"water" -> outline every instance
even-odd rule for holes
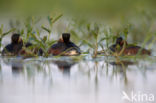
[[[107,58],[102,56],[98,58],[93,60],[90,56],[86,56],[85,59],[75,62],[68,58],[35,58],[23,59],[19,57],[17,58],[8,58],[0,57],[0,103],[133,103],[127,100],[122,100],[124,91],[129,97],[133,91],[135,93],[148,94],[152,94],[156,97],[156,62],[155,64],[156,58],[153,56],[156,56],[155,47],[152,47],[152,53],[153,57],[143,58],[135,60],[127,60],[116,65],[114,58],[110,57]],[[55,28],[53,28],[52,39],[57,40],[61,34],[63,32],[67,30],[69,22],[65,19],[62,19],[59,23],[55,25]],[[130,33],[134,36],[133,39],[136,38],[136,34],[142,33],[148,35],[149,30],[142,30],[146,27],[142,27],[142,19],[139,18],[139,21],[135,22],[138,25],[134,33]],[[0,23],[5,25],[4,32],[10,30],[9,21],[6,17],[5,20],[0,19]],[[3,46],[4,46],[10,42],[10,34],[4,38],[2,42]],[[43,20],[38,24],[37,28],[41,29],[41,25],[48,27],[48,23]],[[73,27],[74,30],[79,31],[78,34],[88,34],[86,33],[81,33],[77,27]],[[129,43],[137,42],[144,39],[139,37],[137,41],[133,40]],[[139,103],[156,103],[156,99],[152,102],[143,101]],[[87,51],[85,46],[84,48],[80,47],[82,51]],[[15,28],[22,29],[24,25]],[[46,31],[41,31],[41,34],[46,34]],[[146,37],[143,34],[142,37]],[[100,35],[103,36],[103,33]],[[22,24],[24,23],[22,20]]]
[[[113,65],[112,61],[114,61],[113,59],[104,57],[98,60],[84,60],[73,62],[71,59],[63,58],[56,59],[50,58],[23,59],[19,58],[1,58],[0,81],[0,103],[105,103],[131,103],[126,100],[122,100],[123,91],[129,95],[133,92],[138,93],[138,92],[145,93],[151,93],[156,96],[156,63],[145,59],[137,60],[138,61],[133,63],[129,62],[123,62],[118,65]],[[146,103],[145,101],[140,103]],[[150,103],[156,103],[155,102]]]

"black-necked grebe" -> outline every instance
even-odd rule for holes
[[[151,55],[151,52],[148,50],[139,46],[129,45],[125,40],[124,41],[122,37],[118,37],[116,40],[116,43],[111,46],[110,45],[110,50],[113,52],[118,52],[118,53],[123,49],[122,55],[129,55],[127,56],[135,55],[139,53],[141,55]],[[125,42],[125,46],[124,48],[124,44]]]
[[[13,34],[11,38],[11,43],[9,44],[5,47],[4,48],[2,52],[3,57],[5,55],[17,55],[22,48],[23,46],[23,41],[20,37],[20,34]]]
[[[12,35],[11,39],[11,43],[4,47],[4,49],[2,51],[2,55],[5,56],[10,56],[25,55],[31,55],[29,54],[33,55],[32,54],[42,55],[43,51],[42,53],[42,49],[38,49],[34,48],[37,49],[35,51],[31,51],[31,53],[28,53],[27,50],[26,51],[27,48],[33,45],[33,44],[29,42],[25,43],[25,46],[22,39],[20,36],[20,34],[16,34],[16,33]],[[22,48],[25,47],[26,49],[24,49]]]
[[[74,44],[74,43],[70,41],[70,33],[63,33],[62,36],[62,38],[58,40],[58,42],[56,44],[52,45],[50,49],[49,50],[49,54],[55,55],[68,56],[73,56],[80,55],[81,54],[80,49],[79,47]]]

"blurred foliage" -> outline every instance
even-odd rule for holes
[[[134,43],[140,42],[144,45],[150,43],[151,39],[154,44],[156,36],[155,37],[156,29],[155,31],[156,23],[156,5],[155,7],[156,1],[154,0],[95,0],[53,0],[0,0],[0,11],[4,13],[8,13],[11,15],[22,14],[29,17],[24,20],[14,20],[10,21],[10,28],[17,28],[16,32],[21,34],[25,42],[32,41],[37,43],[35,44],[41,44],[38,46],[47,51],[46,47],[55,42],[52,38],[50,42],[50,37],[53,31],[59,28],[61,32],[71,32],[71,38],[74,42],[80,46],[87,45],[84,51],[87,53],[89,52],[93,53],[95,57],[99,48],[103,50],[108,49],[109,45],[114,42],[117,36],[123,36],[127,40]],[[62,15],[66,15],[62,18],[64,20],[59,22],[61,26],[54,29],[53,25]],[[39,24],[39,21],[43,18],[39,16],[44,16],[46,15],[46,22]],[[49,14],[57,14],[62,13],[56,16],[52,15],[47,16]],[[144,38],[147,38],[150,37],[148,40],[144,40]],[[52,34],[61,34],[56,32]]]
[[[95,0],[56,0],[6,0],[0,0],[0,11],[5,13],[9,13],[10,15],[24,14],[22,15],[39,16],[46,15],[46,16],[50,13],[54,14],[55,13],[62,13],[66,17],[70,18],[71,17],[77,19],[77,22],[76,22],[79,26],[83,25],[86,21],[91,23],[95,22],[99,24],[100,23],[102,22],[103,24],[107,25],[113,29],[113,31],[115,30],[114,34],[118,34],[119,32],[123,30],[123,27],[128,24],[134,26],[131,26],[131,30],[128,34],[132,35],[131,39],[133,42],[137,41],[142,42],[143,39],[140,39],[140,35],[142,35],[142,37],[146,37],[147,34],[151,33],[155,33],[156,21],[156,5],[155,7],[156,1],[154,0]],[[2,12],[0,17],[4,15]],[[48,17],[49,22],[50,21],[50,17]],[[36,22],[39,20],[35,18]],[[49,31],[49,28],[46,29]],[[44,26],[41,27],[44,28]]]
[[[95,16],[100,15],[100,16],[102,15],[114,17],[114,15],[118,16],[118,15],[122,16],[122,15],[126,16],[130,16],[133,12],[133,14],[139,10],[147,10],[153,12],[155,12],[156,6],[155,8],[156,1],[154,0],[95,0],[97,1],[93,0],[0,0],[0,10],[3,11],[14,12],[29,13],[35,14],[36,13],[46,13],[54,11],[61,11],[64,13],[65,11],[70,13],[78,15],[85,14],[92,14]]]

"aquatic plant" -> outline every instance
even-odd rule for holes
[[[24,28],[20,30],[18,30],[21,35],[23,39],[24,43],[30,42],[34,45],[31,45],[31,46],[27,48],[23,48],[30,56],[30,54],[36,56],[38,55],[34,54],[34,51],[42,49],[43,53],[43,56],[47,57],[49,54],[48,55],[48,50],[52,44],[56,42],[56,40],[51,39],[51,36],[54,23],[58,21],[63,15],[61,14],[55,17],[51,16],[47,16],[47,19],[49,23],[49,27],[45,27],[44,25],[41,25],[40,28],[37,28],[35,27],[37,22],[39,22],[40,19],[35,18],[34,16],[26,18],[24,25],[25,25],[26,31]],[[41,29],[47,32],[48,34],[43,36],[42,38],[41,31],[40,29]]]
[[[103,52],[105,52],[103,43],[106,39],[107,41],[107,48],[108,46],[108,42],[112,35],[111,35],[107,33],[105,35],[104,30],[104,25],[96,23],[90,23],[86,21],[83,21],[82,24],[80,20],[80,23],[76,24],[78,22],[73,23],[75,24],[71,26],[75,26],[73,27],[75,28],[79,29],[74,31],[73,28],[70,31],[74,38],[76,38],[73,40],[76,40],[80,42],[80,46],[84,46],[84,45],[88,47],[85,47],[89,49],[88,50],[83,52],[86,53],[88,53],[86,54],[92,53],[92,57],[95,58],[98,54],[99,53],[98,50],[100,46],[103,50]]]
[[[95,21],[83,19],[70,19],[72,20],[68,20],[68,26],[64,28],[66,28],[66,32],[70,32],[71,34],[71,39],[82,48],[83,48],[82,53],[83,54],[91,54],[92,57],[95,58],[102,55],[105,56],[113,56],[117,57],[121,56],[123,51],[124,51],[124,47],[120,52],[110,54],[109,47],[115,41],[117,37],[121,36],[126,40],[130,37],[132,37],[136,35],[133,33],[137,33],[135,29],[135,24],[129,21],[124,21],[123,19],[123,23],[117,28],[115,28],[111,25],[103,24],[101,21],[100,23]],[[16,20],[15,23],[16,24],[10,23],[10,27],[12,28],[16,28],[16,32],[20,33],[24,42],[24,43],[31,42],[33,45],[28,48],[23,48],[27,51],[33,55],[37,56],[37,55],[32,53],[37,49],[38,50],[41,48],[43,50],[43,54],[44,58],[49,56],[48,52],[47,52],[51,45],[57,41],[50,37],[52,37],[54,25],[63,15],[61,14],[56,16],[52,15],[46,16],[46,23],[48,20],[48,25],[42,24],[38,24],[42,19],[42,17],[31,16],[26,18],[23,23],[24,23],[24,26],[21,26],[22,24],[20,20]],[[149,35],[146,35],[146,39],[142,42],[142,47],[147,46],[147,43],[150,49],[155,42],[156,40],[155,34],[149,30]],[[136,42],[135,42],[130,45],[136,45]],[[149,21],[149,25],[151,25],[151,21]],[[148,19],[148,18],[149,17],[145,18]]]

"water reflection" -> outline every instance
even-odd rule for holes
[[[64,75],[70,76],[70,70],[72,66],[76,64],[75,62],[71,62],[70,60],[70,62],[64,61],[53,61],[53,63],[57,65],[58,68],[62,71]]]
[[[12,72],[13,74],[17,74],[23,71],[23,64],[20,62],[16,62],[18,63],[13,63],[12,66]]]
[[[116,102],[119,103],[126,103],[126,101],[121,101],[122,91],[124,91],[129,94],[130,94],[132,90],[137,91],[147,92],[155,94],[156,90],[155,86],[156,84],[154,81],[156,77],[156,72],[155,63],[143,60],[140,60],[137,62],[126,61],[114,62],[114,60],[87,61],[83,61],[75,62],[67,60],[41,60],[35,59],[37,60],[27,59],[25,60],[12,58],[12,59],[5,58],[1,59],[0,80],[0,89],[1,93],[0,94],[0,103],[21,103],[24,99],[25,103],[29,102],[32,103],[34,99],[37,103],[41,103],[41,96],[45,96],[44,100],[47,101],[44,103],[55,102],[61,102],[68,101],[68,103],[76,102],[74,103],[87,103],[85,102],[94,103],[101,103],[105,102],[112,103]],[[7,98],[4,94],[8,94]]]
[[[21,59],[9,59],[6,58],[2,59],[5,64],[6,65],[11,66],[12,73],[13,75],[17,75],[22,72],[24,68],[23,65],[23,60]]]
[[[122,76],[120,77],[124,82],[125,86],[128,85],[127,71],[128,66],[134,65],[136,63],[129,61],[121,61],[117,62],[110,62],[111,65],[113,65],[113,72],[116,73],[116,76],[118,72],[118,75]]]

